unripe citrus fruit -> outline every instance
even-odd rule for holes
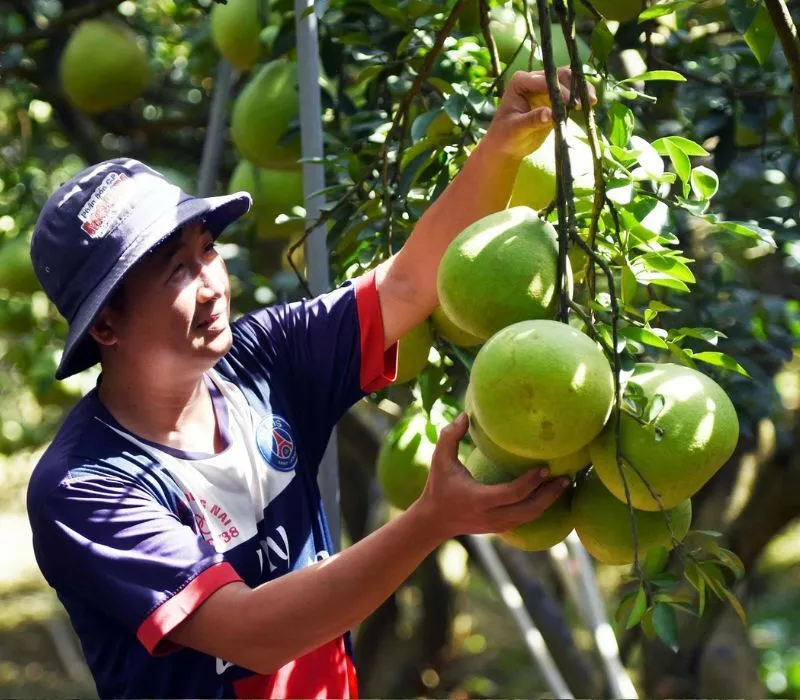
[[[654,511],[659,509],[659,505],[641,478],[646,480],[659,498],[664,509],[674,507],[696,493],[730,458],[738,442],[739,426],[736,410],[727,394],[714,380],[697,370],[671,363],[660,364],[640,363],[630,381],[639,386],[650,402],[641,421],[623,411],[620,427],[621,449],[623,456],[641,475],[626,464],[625,473],[633,505],[640,510]],[[624,488],[616,459],[615,421],[610,421],[608,427],[590,446],[592,461],[599,477],[610,491],[620,500],[625,500]]]
[[[433,336],[428,321],[424,321],[400,338],[398,348],[397,376],[393,383],[398,384],[405,383],[417,377],[427,364],[430,351],[433,344]]]
[[[219,53],[224,57],[238,70],[248,70],[257,60],[261,51],[260,35],[263,28],[259,14],[259,4],[263,0],[227,0],[226,5],[214,3],[211,11],[210,24],[211,38]]]
[[[613,403],[614,385],[611,367],[599,346],[585,335],[565,324],[554,321],[541,320],[516,323],[503,329],[490,338],[477,354],[471,371],[469,395],[471,408],[489,439],[506,452],[530,459],[547,460],[566,456],[579,451],[598,435],[608,419]]]
[[[634,562],[634,545],[629,508],[606,489],[593,470],[583,482],[578,485],[572,503],[572,513],[575,530],[587,551],[598,561],[613,565],[624,565]],[[665,513],[634,510],[640,561],[650,549],[661,546],[673,549],[672,533],[679,542],[685,537],[691,525],[692,509],[690,500],[686,499]]]
[[[476,337],[485,339],[504,327],[522,320],[551,318],[555,315],[559,301],[556,295],[558,260],[557,235],[552,225],[538,217],[534,211],[525,207],[516,207],[492,214],[470,225],[453,240],[443,255],[437,274],[437,287],[440,304],[447,315],[458,327]],[[568,280],[572,272],[567,265]]]

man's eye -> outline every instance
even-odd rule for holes
[[[183,265],[184,264],[180,263],[175,266],[170,274],[170,278],[172,278],[176,276],[183,268]]]

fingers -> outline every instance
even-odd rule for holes
[[[458,456],[459,442],[465,435],[468,429],[469,421],[466,414],[462,412],[454,421],[443,428],[438,439],[432,460],[443,461],[447,463],[458,460]]]
[[[516,87],[522,94],[527,96],[544,93],[548,92],[546,77],[543,71],[519,71],[515,73],[512,79],[516,83]],[[573,78],[571,68],[567,67],[562,67],[557,70],[557,77],[562,96],[564,103],[568,103],[570,96]],[[597,102],[595,87],[588,83],[590,99],[593,104]]]
[[[564,492],[571,481],[567,478],[558,478],[550,481],[542,485],[529,497],[517,503],[500,507],[493,513],[498,517],[501,529],[509,529],[534,520],[541,516]]]
[[[533,469],[511,481],[494,485],[484,486],[485,497],[487,507],[501,507],[520,502],[528,497],[545,482],[549,475],[548,469]]]

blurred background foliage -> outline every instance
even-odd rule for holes
[[[798,224],[800,149],[793,112],[797,66],[768,10],[785,6],[790,22],[800,17],[798,3],[767,0],[682,0],[652,5],[639,22],[603,22],[584,6],[576,22],[600,99],[596,114],[601,132],[623,148],[632,134],[647,144],[675,135],[702,145],[691,164],[715,172],[720,185],[709,210],[706,196],[684,197],[654,188],[670,205],[660,225],[693,263],[695,281],[688,295],[669,283],[639,287],[640,303],[656,302],[675,309],[668,327],[716,329],[716,348],[751,376],[704,367],[732,396],[741,421],[740,445],[727,466],[695,498],[695,528],[717,529],[747,569],[736,590],[750,616],[747,629],[721,604],[699,620],[680,617],[678,653],[634,630],[618,629],[622,653],[642,695],[654,697],[800,697],[800,529],[800,355],[800,231]],[[88,164],[108,157],[131,156],[144,160],[188,191],[195,191],[220,54],[212,37],[211,0],[0,0],[0,454],[0,533],[5,543],[0,588],[0,695],[68,697],[93,693],[55,600],[31,563],[24,513],[26,475],[70,406],[95,384],[96,370],[59,384],[52,378],[67,327],[39,288],[27,257],[29,238],[41,206],[56,186]],[[451,180],[485,130],[496,103],[497,81],[484,33],[466,15],[479,7],[466,1],[460,19],[437,45],[454,3],[435,0],[331,0],[319,20],[326,183],[325,217],[332,275],[336,283],[353,277],[398,249],[420,216]],[[414,577],[357,632],[357,652],[364,696],[496,697],[537,695],[544,689],[498,597],[462,543],[451,542],[423,565]],[[339,442],[345,539],[354,542],[388,516],[374,485],[374,463],[381,436],[374,426],[415,397],[427,404],[462,387],[468,354],[438,338],[430,364],[411,385],[391,387],[343,420]],[[67,100],[60,78],[60,58],[81,21],[110,16],[132,31],[149,64],[144,92],[124,106],[88,115]],[[302,199],[268,202],[263,210],[231,227],[222,249],[232,275],[235,313],[305,295],[304,280],[285,259],[303,214]],[[569,683],[583,697],[606,694],[597,652],[548,557],[505,552],[522,590],[536,600],[537,619]],[[271,61],[295,57],[295,18],[288,0],[257,1],[255,53],[235,73],[226,118],[250,79]],[[242,160],[227,127],[213,194],[226,193]],[[288,192],[293,171],[241,172],[234,185]],[[618,567],[597,568],[610,613],[627,590]],[[674,352],[684,359],[709,348],[706,339],[687,337]],[[300,128],[289,107],[281,145],[291,150]],[[636,212],[637,199],[618,194],[630,181],[608,191],[623,211]],[[684,80],[645,81],[641,74],[658,70],[674,71]],[[680,176],[678,156],[663,161]]]

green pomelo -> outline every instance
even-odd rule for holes
[[[212,41],[220,54],[239,70],[247,70],[258,60],[262,48],[260,38],[262,27],[259,11],[259,4],[263,0],[227,0],[227,4],[213,4],[210,20],[210,30]]]
[[[259,236],[266,238],[286,238],[304,231],[304,222],[300,220],[278,224],[274,222],[279,215],[293,216],[292,207],[303,205],[303,179],[301,170],[273,170],[258,168],[246,160],[240,160],[232,174],[228,189],[229,193],[244,191],[250,193],[253,199],[253,206],[246,216],[255,218]]]
[[[634,562],[634,545],[629,508],[607,490],[593,470],[578,487],[572,502],[572,513],[575,530],[586,549],[598,561],[613,565],[624,565]],[[672,509],[663,512],[649,512],[634,510],[640,561],[643,560],[649,550],[655,547],[673,548],[672,533],[679,542],[686,536],[691,525],[692,511],[691,501],[686,499]]]
[[[468,384],[464,405],[464,409],[470,420],[469,430],[472,441],[489,460],[508,473],[518,475],[535,468],[548,468],[552,476],[573,475],[590,464],[590,458],[588,447],[584,447],[578,451],[565,456],[547,460],[533,460],[508,452],[497,445],[490,439],[481,426],[480,422],[471,406],[470,390]]]
[[[376,472],[377,481],[386,500],[398,509],[405,510],[416,501],[422,493],[426,484],[436,443],[430,440],[427,434],[428,418],[423,412],[411,412],[398,422],[385,438],[378,456]]]
[[[509,544],[517,548],[529,551],[539,551],[548,549],[562,541],[573,530],[573,521],[566,492],[537,519],[497,535]],[[517,476],[504,471],[489,460],[479,449],[474,449],[464,464],[475,479],[483,484],[490,485],[511,481]]]
[[[541,43],[536,46],[531,57],[530,43],[522,48],[514,59],[508,58],[506,62],[511,61],[505,74],[506,84],[517,71],[536,71],[543,70],[543,56]],[[570,57],[566,41],[559,27],[554,26],[552,36],[553,56],[556,68],[570,66]],[[579,56],[582,62],[586,62],[591,54],[590,49],[579,36],[576,41]],[[523,40],[525,33],[523,31]]]
[[[491,7],[489,14],[489,24],[490,32],[497,48],[498,56],[503,63],[507,63],[512,60],[518,48],[525,40],[527,32],[524,16],[519,13],[509,5]],[[525,52],[523,47],[520,53]]]
[[[476,337],[486,339],[502,328],[521,320],[551,318],[555,315],[558,304],[556,289],[558,258],[557,234],[552,225],[538,217],[534,211],[525,207],[516,207],[492,214],[470,225],[451,242],[442,258],[437,275],[437,287],[440,304],[446,314],[458,327]],[[571,282],[571,271],[568,265],[567,274]]]
[[[592,5],[604,19],[620,22],[624,22],[634,19],[643,10],[641,0],[592,0]]]
[[[483,345],[475,359],[470,376],[470,404],[482,428],[490,439],[503,450],[530,459],[548,460],[571,455],[588,445],[601,431],[609,417],[613,402],[614,384],[611,367],[599,346],[582,333],[565,324],[554,321],[540,320],[516,323],[498,332]]]
[[[25,236],[19,236],[0,244],[0,287],[13,294],[29,295],[41,288],[32,265],[29,245]]]
[[[461,329],[452,321],[451,321],[442,308],[438,305],[431,314],[431,319],[436,333],[444,340],[458,346],[465,347],[475,346],[481,343],[481,339],[466,332]]]
[[[620,428],[621,451],[626,463],[624,467],[633,505],[642,510],[659,511],[659,505],[642,479],[646,480],[665,508],[671,508],[697,493],[728,460],[735,450],[739,435],[739,422],[733,403],[722,388],[713,380],[701,372],[681,365],[640,363],[630,381],[640,387],[649,403],[644,413],[646,426],[623,411]],[[614,420],[590,446],[592,461],[599,477],[610,491],[620,500],[625,500],[625,490],[616,460]]]
[[[509,206],[527,206],[539,212],[552,202],[556,195],[557,180],[556,175],[555,132],[551,131],[540,147],[521,161],[513,187]],[[568,120],[566,141],[569,149],[571,172],[573,180],[573,189],[578,190],[594,190],[594,165],[591,148],[585,140],[585,133],[575,122]]]
[[[249,81],[238,96],[232,109],[231,122],[231,136],[235,147],[242,157],[263,168],[276,169],[297,169],[300,150],[299,138],[293,138],[287,143],[282,142],[292,122],[299,114],[296,65],[285,58],[279,58],[263,66]]]
[[[400,338],[398,348],[397,376],[393,383],[398,384],[403,384],[417,377],[427,364],[430,351],[433,344],[433,336],[427,319]]]
[[[89,114],[94,114],[129,104],[143,93],[149,77],[148,58],[137,42],[136,36],[127,26],[114,22],[99,20],[84,20],[71,35],[60,58],[60,80],[65,96],[77,109]]]

